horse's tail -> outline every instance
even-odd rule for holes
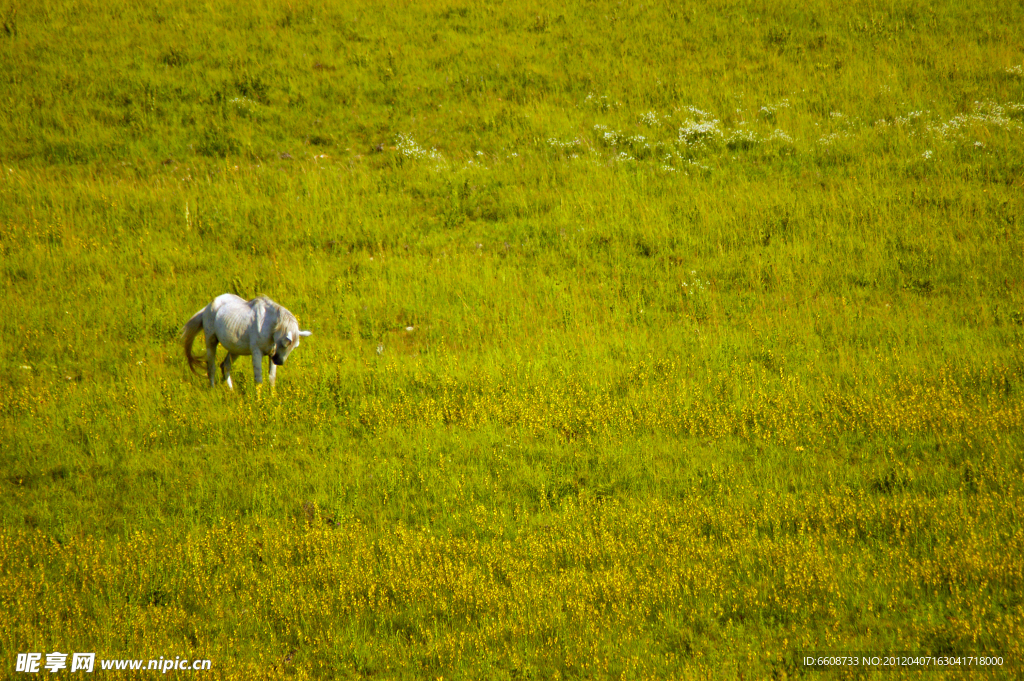
[[[185,356],[190,369],[193,373],[198,375],[196,368],[197,366],[206,367],[206,361],[192,354],[192,345],[194,339],[203,328],[203,316],[206,308],[204,308],[192,316],[182,329],[181,336],[183,344]]]

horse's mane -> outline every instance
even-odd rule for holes
[[[278,318],[274,328],[274,332],[283,331],[287,332],[292,330],[293,325],[296,329],[298,325],[297,320],[291,312],[282,307],[278,306]]]
[[[251,304],[261,300],[267,308],[273,308],[276,312],[276,322],[273,329],[273,333],[277,333],[281,331],[287,332],[292,330],[291,326],[298,327],[297,319],[291,312],[282,306],[273,301],[265,295],[260,295],[248,302]]]

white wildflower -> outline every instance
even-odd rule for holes
[[[660,125],[660,122],[657,114],[653,110],[641,115],[640,118],[641,122],[650,127],[656,127]]]
[[[412,137],[399,133],[397,137],[396,148],[403,157],[418,160],[424,159],[434,161],[438,169],[445,164],[445,159],[436,149],[426,150],[421,147],[414,141]]]
[[[698,121],[691,119],[682,124],[678,132],[678,139],[679,143],[691,146],[704,146],[719,140],[724,136],[718,120],[702,121]]]

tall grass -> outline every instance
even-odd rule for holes
[[[995,652],[1021,660],[1020,555],[1024,346],[1022,9],[1014,5],[700,3],[661,5],[280,3],[91,3],[0,4],[0,276],[3,282],[0,439],[0,656],[67,649],[107,657],[207,657],[219,678],[454,677],[676,677],[800,675],[799,650]],[[237,363],[235,392],[208,389],[186,370],[177,337],[184,320],[221,292],[272,296],[315,333],[281,370],[276,391],[255,391],[246,362]]]

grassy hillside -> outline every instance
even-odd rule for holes
[[[0,339],[0,662],[12,675],[18,652],[95,652],[98,658],[208,658],[214,665],[202,678],[702,678],[818,676],[796,662],[801,650],[1003,655],[1011,679],[1024,661],[1024,429],[1024,8],[1015,3],[607,3],[151,2],[0,2]],[[276,391],[256,390],[246,357],[236,363],[234,393],[189,374],[177,335],[190,315],[224,292],[270,295],[314,332],[280,370]]]

